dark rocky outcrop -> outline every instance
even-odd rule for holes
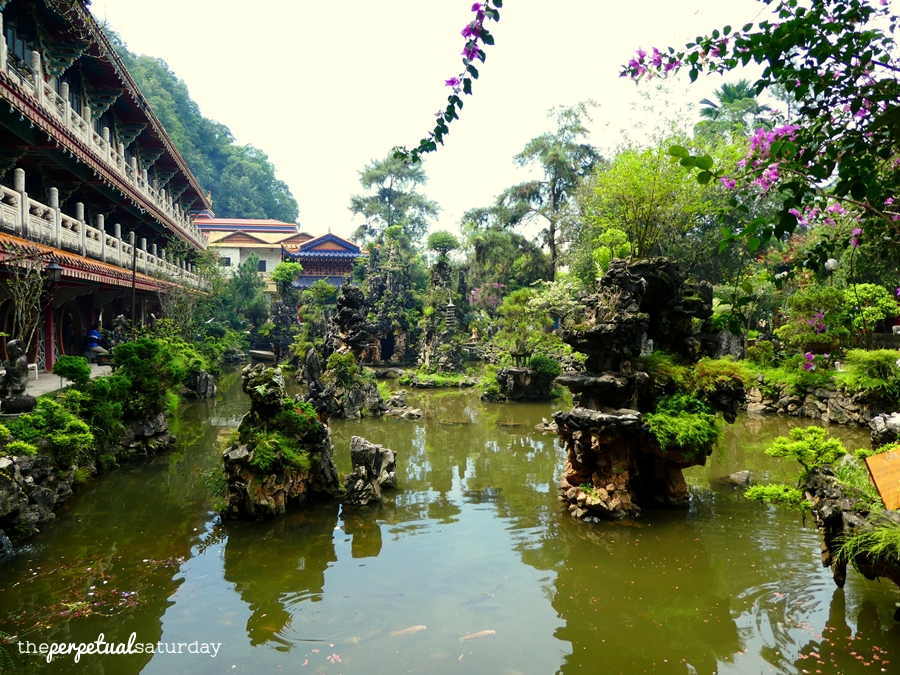
[[[418,408],[413,408],[406,402],[405,398],[407,393],[406,390],[397,390],[385,403],[386,410],[385,414],[387,415],[409,420],[414,419],[420,419],[423,415],[423,411]]]
[[[186,398],[197,399],[206,399],[215,397],[217,393],[217,389],[214,378],[210,373],[203,371],[198,371],[189,375],[185,383],[182,393]]]
[[[426,317],[426,324],[419,351],[418,364],[429,372],[446,373],[462,373],[465,356],[458,330],[460,318],[458,312],[459,308],[453,302],[452,270],[448,262],[441,258],[431,268],[430,287],[431,307],[434,311],[431,315]]]
[[[71,496],[75,472],[74,467],[64,471],[58,470],[53,458],[47,455],[29,456],[0,456],[0,539],[5,541],[0,547],[8,549],[7,554],[12,552],[10,540],[19,541],[37,534],[42,526],[55,520],[55,508]],[[4,557],[0,551],[0,558]]]
[[[394,451],[372,443],[361,437],[353,436],[350,443],[350,454],[353,471],[345,477],[345,491],[344,504],[351,506],[364,506],[381,501],[383,490],[396,488],[397,481],[396,472],[396,457]]]
[[[651,391],[651,377],[633,367],[633,361],[655,348],[676,355],[689,364],[715,353],[720,343],[710,324],[712,313],[712,287],[709,283],[684,281],[676,262],[663,257],[630,262],[614,259],[600,282],[597,294],[584,300],[587,311],[586,323],[564,332],[563,339],[575,349],[587,355],[586,372],[566,373],[555,380],[576,394],[576,408],[553,415],[557,431],[567,450],[566,468],[558,487],[559,497],[578,518],[625,518],[637,516],[645,505],[679,506],[687,504],[689,496],[682,469],[704,464],[711,447],[663,449],[645,422],[644,414],[652,411],[659,393]],[[704,394],[704,402],[712,409],[721,411],[732,422],[746,395],[740,382],[723,382]]]
[[[325,356],[333,352],[346,353],[352,353],[357,360],[370,344],[371,337],[369,328],[366,321],[367,305],[366,300],[361,290],[349,284],[345,283],[341,288],[338,295],[335,314],[329,323],[325,340],[329,347]]]
[[[338,496],[340,488],[328,426],[314,418],[321,417],[322,410],[295,408],[285,396],[283,376],[279,368],[267,368],[260,364],[245,367],[242,373],[242,389],[249,396],[251,408],[242,420],[239,429],[239,440],[223,452],[224,473],[226,489],[223,517],[235,519],[262,519],[283,515],[291,503],[299,503],[311,499],[330,499]],[[287,450],[278,443],[289,443]]]
[[[325,384],[322,379],[322,371],[317,352],[311,347],[304,360],[303,377],[309,390],[303,400],[310,403],[320,415],[320,420],[324,421],[331,417],[338,417],[350,419],[358,419],[364,415],[375,416],[384,414],[387,410],[376,385],[370,382],[358,381],[345,385],[334,383]]]
[[[509,401],[547,401],[553,398],[554,378],[542,375],[530,368],[522,367],[509,367],[498,370],[496,380],[499,386],[501,397]]]
[[[842,588],[846,580],[847,562],[851,562],[862,575],[871,580],[882,577],[889,579],[900,587],[900,558],[893,554],[875,558],[865,553],[856,554],[851,561],[842,559],[837,555],[843,537],[847,534],[867,529],[874,516],[867,500],[836,480],[832,467],[823,467],[812,470],[807,478],[806,495],[811,502],[816,522],[824,537],[822,548],[822,565],[831,568],[835,583]],[[889,519],[900,525],[900,511],[879,511],[877,517]],[[893,617],[900,621],[900,607]]]
[[[370,253],[364,287],[366,297],[375,314],[374,324],[369,327],[371,339],[367,348],[361,357],[364,363],[386,363],[409,364],[415,362],[418,328],[410,323],[407,311],[416,306],[409,271],[402,261],[399,244],[392,242],[385,258],[379,249],[373,249]]]

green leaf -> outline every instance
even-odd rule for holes
[[[669,155],[674,157],[683,158],[689,157],[690,155],[689,151],[685,148],[681,146],[677,145],[669,146],[668,153]]]
[[[760,246],[761,240],[756,237],[752,237],[747,240],[747,247],[751,252],[756,250]],[[752,291],[746,291],[751,293]]]
[[[697,176],[697,181],[701,184],[708,184],[711,180],[713,176],[709,171],[701,171]]]
[[[751,295],[754,293],[752,284],[748,281],[745,281],[740,284],[740,289],[744,291],[747,295]],[[757,242],[755,246],[750,249],[754,250],[760,243],[758,239],[752,238]],[[750,241],[748,241],[748,248],[750,245]]]
[[[703,155],[696,158],[696,166],[705,171],[710,171],[714,164],[713,158],[708,155]]]
[[[480,34],[482,41],[487,45],[494,45],[495,43],[493,36],[489,34],[485,29]]]
[[[690,156],[681,159],[679,163],[682,166],[687,168],[696,167],[697,165],[697,158]]]
[[[696,68],[692,68],[689,72],[689,77],[691,81],[691,82],[695,82],[699,74],[697,69]]]
[[[498,8],[502,8],[503,5],[502,0],[491,0],[493,5]]]
[[[463,91],[465,94],[472,95],[472,82],[470,78],[463,78]]]
[[[723,35],[727,36],[728,35],[729,35],[732,29],[733,28],[729,25],[725,25],[723,29]]]
[[[867,187],[863,182],[857,181],[852,184],[850,188],[850,193],[853,198],[857,200],[861,200],[865,199],[867,191]]]
[[[474,79],[478,79],[479,74],[478,71],[473,65],[469,64],[466,68],[467,72],[471,74]]]

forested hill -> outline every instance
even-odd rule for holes
[[[212,193],[214,211],[217,217],[248,218],[271,218],[290,223],[297,222],[299,207],[285,182],[276,179],[274,167],[263,151],[251,145],[237,145],[230,131],[225,125],[202,116],[198,106],[190,97],[186,83],[178,78],[162,59],[133,54],[114,32],[107,30],[107,35],[177,148],[204,189]]]

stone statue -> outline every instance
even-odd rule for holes
[[[36,404],[35,398],[25,394],[28,382],[28,364],[26,356],[26,344],[21,340],[15,339],[8,342],[6,347],[8,358],[4,363],[6,373],[0,379],[0,408],[6,413],[30,412]]]

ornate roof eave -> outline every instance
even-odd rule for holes
[[[26,92],[4,72],[0,71],[0,98],[23,114],[40,129],[63,147],[73,153],[79,161],[83,161],[98,177],[106,182],[114,185],[123,193],[124,197],[136,206],[152,215],[158,222],[198,250],[202,250],[202,246],[154,204],[145,198],[135,188],[124,181],[103,162],[95,159],[93,149],[87,147],[52,115],[48,115],[36,105],[34,98]]]
[[[108,60],[125,86],[129,94],[150,121],[154,134],[157,135],[207,209],[212,207],[210,198],[192,173],[142,93],[92,14],[79,2],[66,3],[64,9],[59,3],[50,1],[48,5],[59,14],[71,22],[78,19],[86,29],[89,37],[97,49],[97,57]]]
[[[132,284],[132,271],[58,249],[19,238],[5,233],[0,233],[0,264],[7,259],[10,247],[15,247],[14,257],[29,253],[42,256],[47,261],[52,260],[63,267],[62,276],[63,280],[101,284],[130,288]],[[174,282],[156,278],[136,271],[134,281],[136,290],[155,292],[179,285]]]

